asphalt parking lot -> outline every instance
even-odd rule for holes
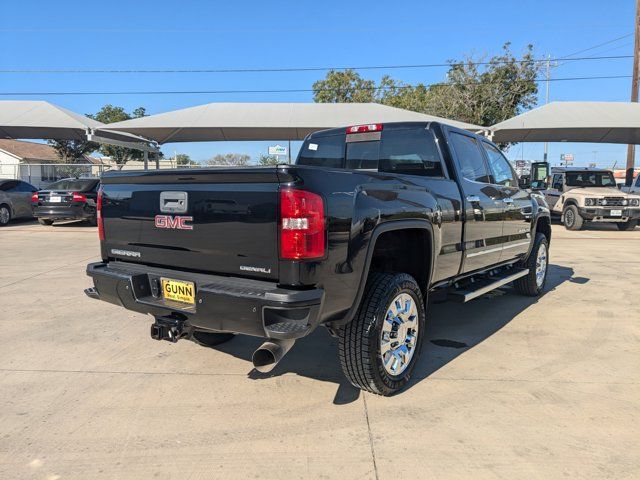
[[[323,329],[300,341],[269,377],[252,374],[250,357],[259,340],[241,337],[212,350],[184,341],[174,345],[149,339],[150,318],[84,297],[83,289],[91,284],[84,272],[86,263],[99,258],[96,229],[75,224],[47,227],[24,221],[0,229],[0,296],[3,314],[0,353],[0,479],[280,478],[640,478],[640,314],[640,227],[631,233],[604,226],[574,233],[554,225],[547,293],[535,301],[501,290],[467,304],[440,303],[429,306],[427,343],[411,388],[390,399],[361,393],[344,382],[337,359],[336,343]]]

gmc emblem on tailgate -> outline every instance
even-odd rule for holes
[[[186,222],[193,222],[193,217],[189,216],[181,216],[159,215],[155,215],[155,228],[174,229],[189,230],[193,230],[193,226]]]

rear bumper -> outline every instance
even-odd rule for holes
[[[630,220],[640,219],[640,209],[636,208],[624,208],[626,207],[611,208],[587,207],[578,208],[582,218],[589,221],[602,222],[624,222]],[[611,216],[611,210],[621,210],[621,216]]]
[[[53,219],[88,219],[94,217],[96,213],[94,209],[87,208],[82,205],[77,206],[41,206],[33,207],[33,216],[39,218],[55,220]]]
[[[95,287],[84,291],[88,296],[122,306],[126,309],[159,317],[183,318],[190,327],[222,332],[231,332],[266,338],[293,339],[305,336],[317,327],[324,297],[323,289],[293,290],[278,287],[275,283],[239,278],[200,274],[122,262],[100,262],[87,265],[87,273],[93,280]],[[162,300],[159,284],[161,277],[194,282],[196,286],[195,306]]]

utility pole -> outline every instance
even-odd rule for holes
[[[550,88],[550,82],[551,60],[551,55],[549,54],[547,59],[546,66],[546,99],[545,104],[549,104]],[[544,162],[548,162],[548,142],[544,142],[544,156],[543,158]],[[640,0],[636,1],[640,2]]]
[[[640,0],[636,0],[635,33],[634,56],[632,82],[631,99],[632,102],[638,102],[639,83],[640,71]],[[625,183],[626,186],[631,186],[633,181],[634,168],[635,164],[635,145],[629,144],[627,152],[626,172]]]

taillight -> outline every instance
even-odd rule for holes
[[[361,125],[351,126],[346,128],[346,134],[360,133],[375,132],[382,131],[384,125],[380,124],[368,124],[366,125]]]
[[[280,193],[280,255],[282,259],[290,259],[294,260],[320,258],[325,255],[325,223],[324,204],[322,198],[318,195],[307,191],[292,189],[282,189]]]
[[[98,230],[99,240],[104,242],[105,238],[104,226],[102,214],[103,198],[103,192],[101,187],[98,192],[97,198],[96,209],[96,215]]]
[[[31,202],[36,203],[40,202],[39,201],[38,193],[36,192],[34,192],[31,197]]]
[[[75,202],[85,202],[88,200],[87,199],[86,195],[77,192],[73,192],[72,196],[72,200]]]

